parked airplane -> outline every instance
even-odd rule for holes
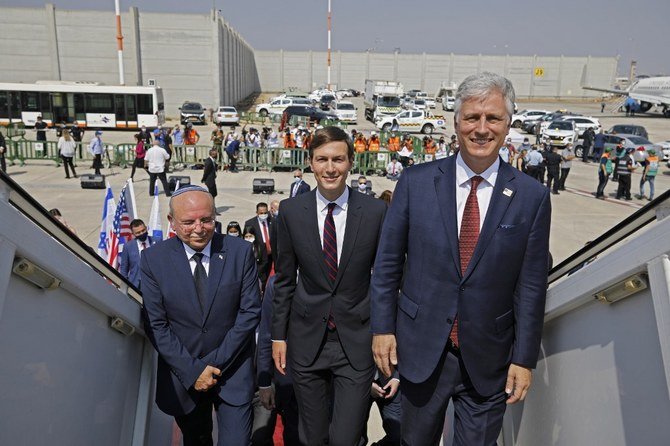
[[[626,90],[611,89],[586,86],[582,86],[582,89],[606,92],[616,95],[627,96],[640,102],[640,112],[648,112],[654,105],[663,107],[663,114],[666,118],[670,118],[670,76],[663,77],[654,77],[641,79],[636,81]]]

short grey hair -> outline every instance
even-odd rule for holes
[[[459,86],[455,96],[454,115],[457,120],[462,103],[473,98],[482,98],[494,91],[499,91],[502,95],[505,102],[510,121],[514,111],[515,93],[512,83],[506,78],[497,74],[489,72],[484,72],[477,74],[468,76]]]

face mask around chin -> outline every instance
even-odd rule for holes
[[[239,233],[230,233],[230,231],[227,235],[235,237],[239,237]]]

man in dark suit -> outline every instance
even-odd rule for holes
[[[121,274],[133,284],[136,288],[140,288],[140,265],[141,253],[155,243],[152,237],[148,236],[148,232],[145,223],[140,219],[135,219],[130,222],[130,228],[133,235],[133,239],[124,244],[124,248],[119,257],[119,270]]]
[[[465,79],[457,91],[454,122],[460,145],[459,155],[435,162],[418,165],[404,172],[394,192],[393,200],[385,221],[371,285],[373,348],[376,362],[387,376],[398,366],[402,383],[402,438],[404,446],[438,445],[448,402],[453,401],[455,412],[455,445],[496,445],[506,405],[524,399],[538,358],[546,293],[549,234],[551,209],[548,189],[501,160],[497,153],[509,131],[515,93],[509,80],[491,73],[482,73]]]
[[[353,144],[345,132],[337,127],[327,127],[317,131],[309,148],[310,165],[317,182],[316,190],[282,202],[277,222],[278,248],[272,330],[273,358],[279,373],[286,373],[287,353],[299,409],[299,428],[301,444],[310,445],[350,446],[358,443],[365,423],[372,380],[375,369],[370,349],[369,313],[370,309],[368,292],[370,277],[386,207],[383,202],[353,191],[346,184],[348,173],[353,166],[354,151]]]
[[[295,197],[302,194],[307,193],[311,190],[310,185],[303,181],[303,173],[301,169],[296,169],[293,173],[294,177],[294,181],[290,188],[290,198]]]
[[[205,184],[213,198],[215,199],[217,195],[216,176],[217,178],[216,171],[217,165],[216,160],[219,152],[215,149],[211,149],[209,152],[209,156],[204,162],[204,168],[202,177],[201,182]]]
[[[269,277],[273,264],[273,250],[276,249],[276,242],[273,238],[274,231],[273,227],[274,221],[269,212],[267,203],[263,202],[259,202],[256,206],[256,216],[249,219],[245,222],[245,227],[249,226],[253,227],[258,243],[263,245],[267,254],[267,261],[265,265],[266,270],[262,272],[264,277]]]
[[[157,376],[156,402],[161,410],[174,417],[183,434],[185,445],[212,445],[212,407],[216,408],[218,425],[218,444],[250,445],[252,412],[251,403],[254,392],[254,333],[260,317],[260,298],[257,275],[251,244],[239,238],[224,236],[214,232],[215,212],[212,196],[203,188],[198,186],[186,186],[175,192],[170,202],[169,222],[178,236],[155,245],[141,256],[141,288],[143,295],[147,334],[159,354]]]

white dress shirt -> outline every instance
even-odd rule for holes
[[[206,272],[209,276],[209,269],[211,249],[211,239],[210,241],[201,252],[203,255],[201,262]],[[194,274],[197,263],[193,256],[197,251],[194,250],[186,244],[182,242],[188,259],[189,259],[189,264],[192,274]]]
[[[465,206],[470,190],[471,183],[469,179],[478,175],[470,169],[462,158],[459,151],[456,160],[456,192],[457,214],[458,233],[460,238],[460,230]],[[480,231],[485,220],[486,214],[490,203],[500,164],[500,159],[498,156],[494,163],[479,175],[483,180],[479,185],[477,191],[477,198],[479,207],[480,221]]]
[[[349,188],[345,187],[344,193],[333,202],[337,205],[333,210],[333,217],[336,230],[337,252],[338,265],[341,259],[343,242],[345,232],[349,193]],[[323,235],[326,217],[328,213],[328,205],[331,201],[323,197],[317,188],[316,192],[317,216],[318,226],[321,243],[323,250]]]
[[[165,161],[169,160],[169,155],[166,150],[156,144],[146,151],[145,157],[145,161],[148,165],[148,169],[150,173],[160,173],[164,172],[165,166]]]
[[[138,249],[139,253],[140,253],[145,249],[149,248],[150,246],[150,242],[148,238],[143,242],[139,240],[140,239],[135,239],[136,243],[137,241]],[[145,244],[145,247],[143,247],[143,243]]]
[[[298,182],[294,182],[292,190],[291,197],[295,197],[299,188],[303,181],[302,179]]]
[[[267,231],[267,235],[269,239],[269,218],[265,220],[261,220],[261,219],[257,217],[258,224],[261,231],[260,237],[263,243],[263,244],[267,244],[268,240],[267,242],[264,229],[264,226]],[[269,212],[268,215],[269,216]]]

